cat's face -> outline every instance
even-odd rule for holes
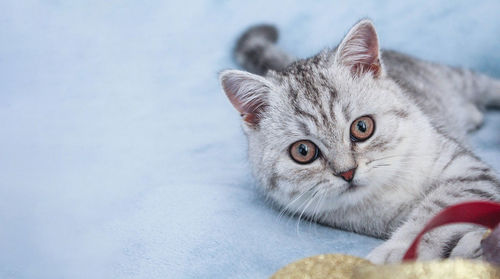
[[[265,78],[239,71],[227,71],[222,74],[221,80],[228,97],[244,118],[244,128],[249,144],[249,157],[255,175],[268,196],[291,212],[314,214],[363,202],[367,197],[380,194],[392,186],[396,187],[405,174],[415,139],[409,136],[418,126],[418,117],[414,115],[415,110],[402,95],[398,86],[386,78],[380,60],[376,34],[370,22],[362,22],[353,28],[336,51],[322,53],[313,58],[295,63],[285,71],[278,73],[272,72]]]

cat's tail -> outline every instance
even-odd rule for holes
[[[264,75],[269,69],[278,71],[283,69],[294,60],[286,53],[277,47],[276,44],[278,37],[278,30],[272,25],[263,24],[251,27],[240,36],[234,50],[234,57],[236,61],[241,67],[250,72],[261,75]]]
[[[500,80],[489,76],[488,75],[471,70],[459,68],[453,68],[453,71],[459,75],[454,75],[448,72],[448,76],[456,78],[455,83],[455,89],[466,97],[470,101],[482,108],[489,107],[496,108],[500,108]]]
[[[478,97],[479,97],[478,103],[484,107],[500,108],[500,80],[480,73],[475,73],[475,78],[473,84],[475,85],[476,89],[479,93]]]
[[[497,109],[500,108],[500,80],[492,78],[491,80],[490,78],[490,89],[487,94],[487,102],[486,106],[497,108]]]

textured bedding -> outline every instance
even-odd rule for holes
[[[280,45],[297,57],[311,56],[325,46],[334,46],[357,20],[363,17],[372,18],[378,30],[382,47],[397,49],[421,58],[474,69],[500,78],[500,3],[496,1],[380,1],[288,1],[270,4],[266,1],[233,2],[229,1],[8,1],[0,1],[0,278],[266,278],[288,262],[321,253],[343,253],[364,256],[382,240],[317,225],[279,214],[257,192],[246,162],[246,145],[238,117],[219,87],[217,74],[221,69],[235,67],[231,55],[234,40],[248,25],[264,22],[277,24],[281,31]],[[476,153],[500,171],[500,111],[487,113],[484,127],[472,136],[471,144]]]

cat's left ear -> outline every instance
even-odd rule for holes
[[[350,68],[352,74],[358,76],[363,74],[370,73],[376,78],[382,74],[382,65],[380,57],[380,53],[378,40],[375,28],[370,20],[363,20],[354,25],[338,47],[335,57],[335,62]]]
[[[271,85],[265,78],[247,72],[236,70],[226,70],[221,73],[219,78],[224,91],[235,109],[238,110],[246,124],[253,128],[258,126],[262,113],[268,105],[268,96],[270,91]]]

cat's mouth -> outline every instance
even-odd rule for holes
[[[346,183],[346,187],[344,191],[343,190],[343,194],[348,193],[356,192],[357,191],[364,186],[361,186],[361,185],[354,182],[348,182],[350,183]]]

